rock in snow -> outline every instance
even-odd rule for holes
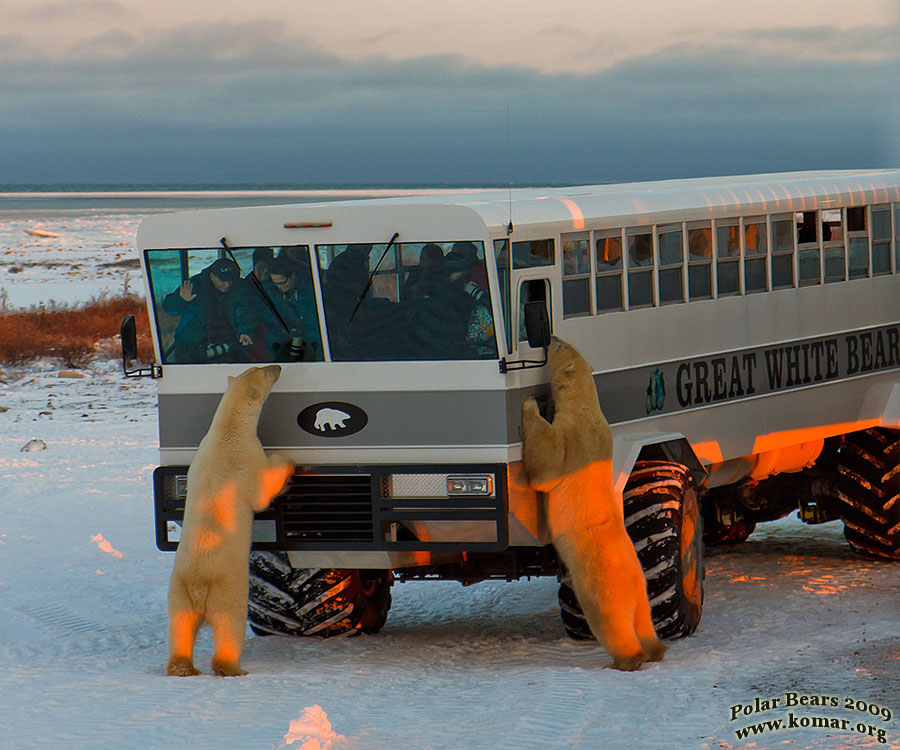
[[[42,440],[34,438],[32,439],[21,448],[20,452],[31,452],[42,451],[47,450],[47,444]]]

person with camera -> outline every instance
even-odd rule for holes
[[[182,282],[178,288],[166,296],[163,302],[163,308],[167,314],[178,318],[172,347],[168,351],[168,360],[174,363],[228,362],[241,360],[239,339],[235,326],[237,314],[237,286],[240,281],[240,271],[231,259],[221,258],[206,267],[198,274]]]
[[[266,348],[272,361],[283,361],[320,360],[322,355],[315,301],[311,284],[305,285],[301,283],[301,274],[288,258],[278,256],[270,263],[268,279],[263,286],[275,310],[270,310],[268,306],[260,308],[266,339]]]

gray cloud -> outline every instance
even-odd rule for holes
[[[36,3],[19,14],[20,19],[30,23],[39,24],[44,24],[51,20],[57,22],[86,21],[128,21],[135,20],[137,16],[132,10],[114,0],[63,0],[59,2]]]
[[[786,58],[797,57],[832,58],[836,57],[896,59],[900,53],[900,29],[897,25],[880,26],[868,25],[846,30],[825,26],[808,27],[804,28],[780,27],[772,29],[748,29],[737,31],[734,35],[734,42],[751,50],[779,50]]]
[[[752,44],[710,47],[686,42],[652,56],[630,60],[593,75],[543,75],[521,68],[476,66],[455,55],[394,62],[376,58],[354,65],[262,23],[179,29],[143,40],[112,32],[96,40],[93,49],[107,49],[103,55],[75,49],[65,61],[26,59],[0,54],[0,169],[5,181],[142,181],[503,183],[507,177],[506,106],[512,110],[511,150],[514,182],[586,182],[824,167],[885,166],[897,160],[897,58],[870,61],[802,60],[755,52]]]

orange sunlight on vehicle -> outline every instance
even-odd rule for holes
[[[584,217],[582,212],[578,205],[572,200],[564,198],[559,198],[560,202],[568,209],[572,217],[572,225],[573,229],[578,230],[584,229],[585,225]]]

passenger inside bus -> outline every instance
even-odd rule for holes
[[[218,362],[240,361],[238,354],[240,345],[236,331],[243,296],[238,290],[238,285],[242,283],[237,265],[229,259],[222,258],[212,263],[197,274],[182,282],[178,288],[165,297],[162,306],[166,313],[179,319],[174,334],[174,342],[167,352],[167,360],[176,363]]]
[[[404,301],[403,326],[407,343],[403,358],[426,359],[456,359],[496,357],[496,342],[491,312],[487,304],[487,297],[479,282],[477,249],[472,242],[455,243],[439,266],[435,266],[424,275],[417,295]]]
[[[323,297],[332,358],[336,360],[380,360],[393,358],[392,351],[396,346],[397,306],[387,298],[376,295],[374,289],[368,286],[370,274],[370,254],[381,256],[386,248],[381,248],[374,254],[372,244],[360,243],[347,245],[345,250],[335,255],[324,276]]]
[[[263,303],[255,281],[261,286],[269,282],[269,270],[274,259],[274,249],[270,247],[255,248],[252,254],[252,268],[238,288],[238,292],[241,296],[238,306],[239,343],[245,348],[244,352],[250,361],[266,361],[268,357],[265,324],[257,310]]]
[[[314,294],[309,278],[307,257],[305,265],[307,269],[304,279],[303,258],[293,260],[280,255],[272,261],[269,271],[269,280],[262,286],[268,301],[260,294],[255,308],[265,334],[265,361],[309,361],[322,359],[322,349],[318,326]],[[272,308],[267,305],[271,300]]]
[[[434,243],[427,243],[420,249],[418,264],[408,270],[401,292],[401,299],[410,300],[421,296],[427,284],[426,277],[434,269],[442,265],[444,258],[444,253],[441,247]]]

